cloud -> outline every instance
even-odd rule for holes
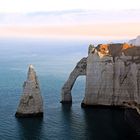
[[[44,12],[36,12],[24,14],[10,13],[6,13],[0,14],[0,37],[6,36],[27,37],[33,37],[33,36],[37,37],[64,36],[85,36],[89,37],[102,36],[115,36],[116,38],[120,36],[120,37],[129,36],[134,37],[138,35],[140,30],[140,10],[135,10],[131,9],[127,10],[112,10],[114,11],[106,10],[84,10],[78,9],[80,10],[68,10]]]
[[[119,11],[99,10],[68,10],[64,11],[60,11],[42,12],[37,12],[25,14],[9,13],[10,14],[6,13],[0,14],[0,25],[23,25],[27,26],[32,25],[32,26],[41,25],[63,25],[68,24],[66,25],[73,24],[87,24],[98,23],[105,22],[103,23],[118,22],[139,22],[140,20],[140,10],[123,10]]]

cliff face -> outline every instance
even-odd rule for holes
[[[125,104],[123,103],[129,102],[133,102],[133,101],[139,104],[140,104],[140,47],[133,46],[125,43],[123,44],[102,44],[98,45],[95,49],[94,47],[90,45],[89,55],[88,56],[86,62],[87,63],[86,68],[86,84],[85,95],[84,99],[82,103],[83,106],[90,105],[110,105],[121,106]],[[70,85],[67,83],[71,83],[73,77],[71,74],[68,80],[62,89],[62,100],[63,102],[67,102],[67,98],[69,94],[70,96],[70,101],[72,101],[71,92],[72,85],[70,88],[66,88],[69,90],[64,90],[66,86],[65,85]],[[79,71],[78,70],[76,75],[78,76]]]
[[[85,97],[83,101],[83,104],[88,105],[120,105],[120,106],[124,104],[124,102],[129,102],[134,101],[138,103],[140,103],[140,86],[139,82],[140,72],[140,49],[136,47],[131,46],[127,44],[110,44],[106,45],[100,45],[90,53],[89,54],[87,61],[86,83],[86,90]]]
[[[15,115],[17,117],[30,117],[39,116],[43,116],[43,102],[40,91],[39,85],[36,74],[32,65],[29,66],[29,67],[27,79],[24,83],[23,88],[23,94],[20,100],[20,101],[17,111]]]

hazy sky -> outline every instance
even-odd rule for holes
[[[0,0],[0,37],[65,37],[73,37],[108,38],[132,38],[140,34],[140,0]]]
[[[42,11],[48,11],[65,10],[80,9],[89,10],[98,9],[102,10],[105,9],[109,10],[110,8],[111,10],[118,9],[116,10],[125,9],[140,9],[140,1],[138,0],[0,0],[0,12],[15,12],[24,13]]]

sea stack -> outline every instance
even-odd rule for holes
[[[17,111],[15,115],[17,117],[43,117],[43,101],[40,90],[39,83],[37,78],[36,73],[34,69],[33,65],[29,65],[29,67],[27,79],[24,83],[23,86],[23,95],[21,97],[19,105],[17,109]]]

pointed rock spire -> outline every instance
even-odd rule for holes
[[[43,115],[43,102],[40,90],[39,85],[37,78],[36,73],[34,69],[33,65],[29,65],[27,80],[24,82],[23,89],[23,95],[21,97],[19,105],[17,111],[15,115],[17,117],[42,117]]]

